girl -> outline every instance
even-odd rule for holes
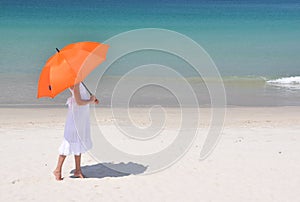
[[[90,134],[89,104],[98,104],[99,102],[94,95],[90,96],[88,92],[85,88],[81,82],[69,88],[72,94],[72,97],[68,98],[67,102],[68,106],[68,112],[66,122],[65,124],[64,137],[63,141],[59,149],[59,156],[57,166],[53,173],[55,176],[56,180],[62,180],[61,172],[64,161],[67,155],[74,155],[75,159],[75,169],[74,176],[80,178],[84,178],[80,165],[81,163],[81,154],[91,149],[92,145]]]

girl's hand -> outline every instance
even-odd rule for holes
[[[92,103],[95,103],[96,97],[93,95],[92,94],[89,101]]]
[[[95,103],[94,101],[95,104],[99,104],[99,101],[96,97]]]

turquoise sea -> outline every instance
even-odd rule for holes
[[[134,29],[151,28],[158,28],[176,31],[189,37],[201,45],[209,54],[216,64],[225,83],[228,105],[241,106],[300,106],[300,1],[290,0],[252,0],[205,0],[183,1],[179,0],[125,1],[69,0],[61,1],[48,0],[44,1],[32,0],[25,1],[17,0],[0,0],[0,83],[1,87],[0,106],[17,105],[30,105],[34,106],[45,105],[63,105],[69,95],[66,91],[54,99],[36,99],[37,82],[40,72],[48,57],[55,53],[55,48],[61,48],[70,43],[81,41],[95,41],[102,42],[120,33]],[[153,87],[137,94],[133,101],[133,105],[141,106],[155,104],[176,105],[171,96],[162,96],[166,93]],[[109,94],[115,81],[107,81],[101,87],[101,91],[97,91],[103,106],[108,106],[110,102]],[[205,88],[200,82],[192,83],[201,105],[206,106],[210,101],[204,94]],[[113,66],[107,74],[115,79],[121,74],[120,69],[125,65],[121,61]],[[195,75],[178,62],[175,68],[185,72],[185,76],[192,80]],[[158,53],[150,53],[152,58]],[[142,59],[150,58],[146,57],[134,57]],[[170,65],[174,63],[170,57]]]

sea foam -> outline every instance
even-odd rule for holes
[[[285,77],[277,79],[267,81],[268,84],[277,86],[289,88],[296,89],[300,89],[300,76],[294,76],[290,77]]]

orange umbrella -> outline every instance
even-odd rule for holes
[[[95,42],[77,42],[79,43],[70,44],[65,47],[61,50],[55,49],[58,51],[51,57],[50,57],[43,68],[39,78],[37,98],[45,97],[49,97],[53,98],[58,94],[71,86],[80,82],[84,80],[89,73],[93,70],[106,59],[106,54],[109,47],[108,45]]]

